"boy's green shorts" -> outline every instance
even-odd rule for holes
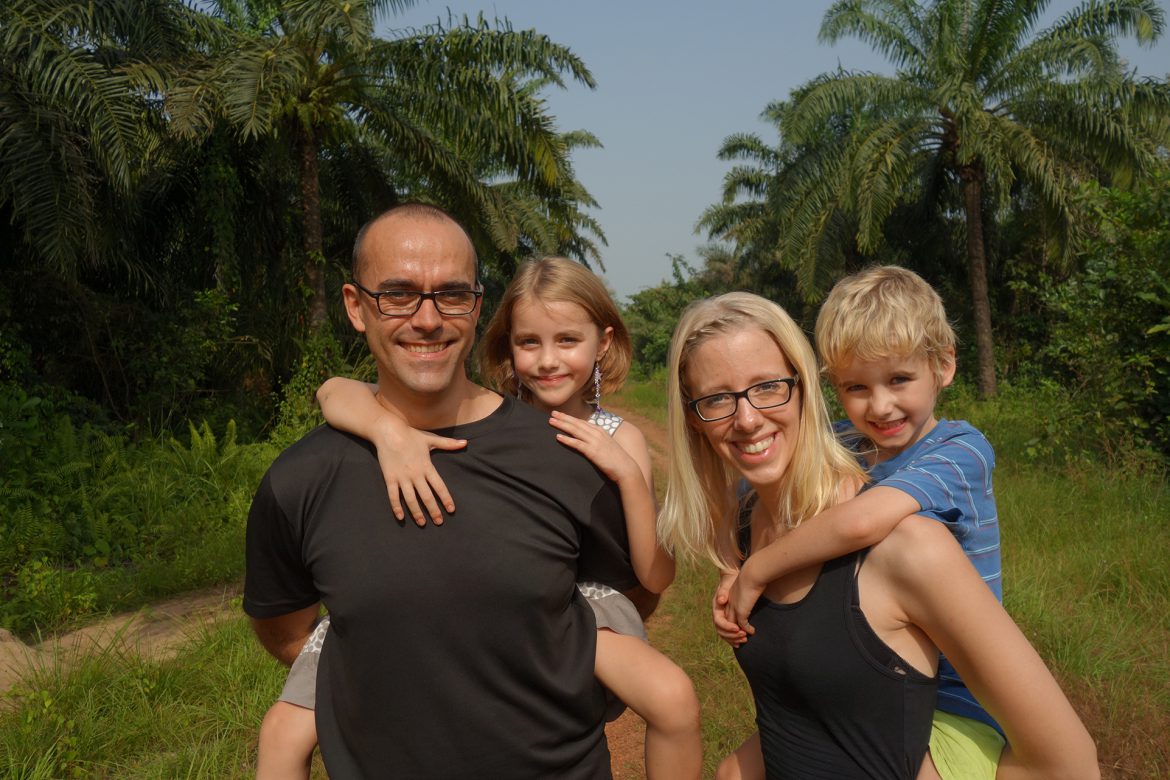
[[[1003,737],[992,727],[979,721],[936,710],[934,714],[930,744],[930,756],[940,776],[945,780],[994,780],[1005,741]]]

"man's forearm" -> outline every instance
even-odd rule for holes
[[[320,612],[320,604],[315,604],[302,610],[272,618],[252,618],[252,626],[260,642],[271,655],[286,665],[291,665],[311,633]]]

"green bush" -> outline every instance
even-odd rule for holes
[[[1170,457],[1170,172],[1142,190],[1132,192],[1110,189],[1091,190],[1085,201],[1093,226],[1081,252],[1084,268],[1062,284],[1054,285],[1042,295],[1049,312],[1048,342],[1039,353],[1077,413],[1076,425],[1086,425],[1100,434],[1101,442],[1122,450],[1153,447]]]
[[[0,385],[0,409],[5,426],[0,432],[0,479],[6,487],[0,498],[0,616],[0,625],[20,633],[51,630],[81,616],[116,608],[136,606],[149,599],[237,576],[243,570],[243,529],[250,500],[261,475],[277,452],[270,444],[238,444],[233,423],[217,437],[207,424],[189,427],[187,444],[168,436],[138,442],[88,425],[78,427],[48,401],[31,397],[12,385]]]

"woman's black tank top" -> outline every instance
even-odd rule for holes
[[[927,750],[936,700],[937,679],[925,676],[905,662],[874,633],[860,610],[856,574],[867,550],[826,562],[810,592],[799,602],[783,605],[761,598],[749,618],[756,632],[735,654],[754,694],[767,779],[915,778]]]

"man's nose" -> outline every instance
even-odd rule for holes
[[[421,301],[420,306],[411,319],[411,323],[414,328],[420,331],[432,331],[438,328],[442,325],[443,317],[437,308],[433,298],[428,298]]]

